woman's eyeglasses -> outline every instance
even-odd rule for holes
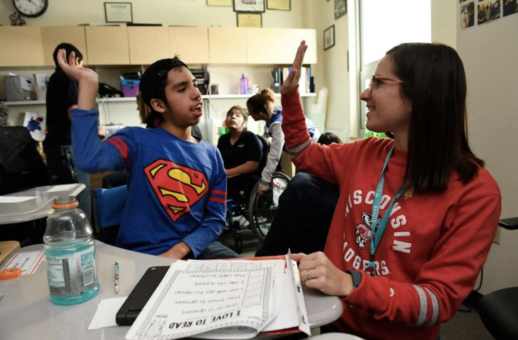
[[[397,84],[404,83],[406,82],[401,80],[395,79],[382,77],[374,75],[373,74],[368,88],[370,93],[372,90],[378,87],[382,82],[383,81],[390,81],[395,83]]]

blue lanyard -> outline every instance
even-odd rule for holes
[[[385,232],[394,203],[407,191],[402,188],[399,189],[378,225],[377,223],[381,202],[382,201],[384,185],[385,171],[389,161],[393,153],[393,149],[391,149],[386,158],[382,173],[375,192],[373,202],[371,220],[371,227],[373,230],[370,247],[370,256],[368,268],[376,275],[374,267],[374,256],[383,236]]]

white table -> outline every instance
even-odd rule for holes
[[[73,184],[46,186],[34,188],[11,194],[0,196],[0,225],[7,224],[11,224],[31,221],[39,219],[47,216],[53,212],[52,205],[54,198],[60,196],[76,196],[85,189],[85,184]],[[31,197],[31,199],[20,201],[22,198]],[[13,201],[7,203],[4,201]]]
[[[0,339],[18,340],[35,339],[45,340],[62,339],[82,340],[87,339],[123,339],[130,326],[121,326],[89,331],[87,329],[96,311],[98,303],[103,299],[129,295],[134,287],[148,268],[152,266],[169,265],[175,260],[130,251],[115,247],[96,241],[96,252],[100,290],[96,297],[84,303],[73,306],[57,306],[51,303],[48,297],[49,293],[45,260],[34,274],[7,281],[0,281],[0,294],[5,294],[0,301]],[[339,318],[342,313],[342,306],[338,297],[326,296],[316,291],[305,289],[305,300],[311,329],[330,323]],[[120,260],[120,290],[117,296],[114,291],[114,265],[116,260]],[[18,252],[40,250],[44,245],[39,244],[23,248]],[[262,335],[261,339],[272,339]]]

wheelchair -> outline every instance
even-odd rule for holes
[[[263,148],[261,161],[258,168],[255,172],[256,176],[250,176],[250,182],[246,188],[238,188],[240,195],[236,198],[232,197],[227,200],[227,230],[233,231],[236,252],[241,253],[243,249],[243,240],[240,232],[243,230],[251,230],[253,234],[259,241],[263,242],[269,230],[278,207],[279,197],[286,188],[290,179],[281,169],[279,164],[272,176],[270,191],[260,196],[257,191],[259,184],[260,174],[266,164],[267,156],[269,149],[269,143],[263,136],[257,136],[260,140]]]

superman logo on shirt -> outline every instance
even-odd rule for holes
[[[160,159],[145,167],[144,171],[155,193],[161,204],[173,221],[175,222],[184,215],[190,212],[190,208],[205,196],[208,191],[208,182],[205,174],[200,171],[179,165],[172,161]]]

